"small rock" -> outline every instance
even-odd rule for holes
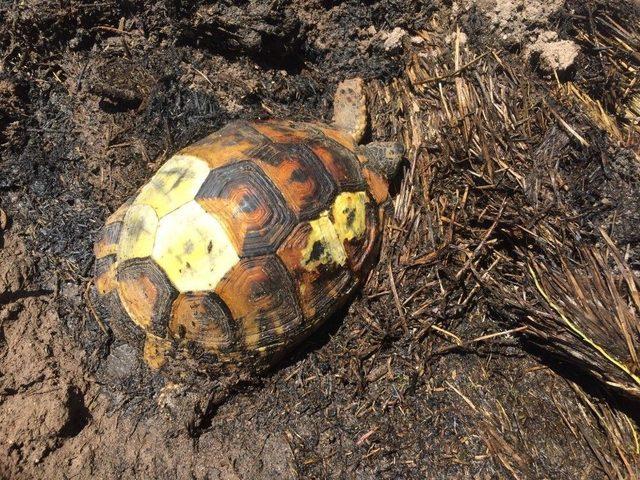
[[[400,47],[402,38],[408,33],[405,30],[399,27],[395,27],[391,32],[381,32],[381,37],[383,40],[383,46],[386,51],[394,50]]]
[[[456,42],[456,38],[458,35],[459,39],[459,44],[462,46],[466,44],[468,40],[467,34],[463,32],[458,32],[460,33],[452,33],[448,35],[444,38],[447,43],[453,44]]]

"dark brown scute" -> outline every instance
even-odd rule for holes
[[[196,199],[204,209],[212,213],[224,223],[229,237],[233,239],[237,250],[241,256],[249,257],[273,253],[293,228],[295,221],[295,216],[276,187],[257,166],[248,161],[242,161],[212,170],[197,194]]]
[[[117,244],[122,227],[122,222],[116,220],[115,222],[106,224],[102,229],[94,246],[94,255],[98,258],[115,253],[115,249]]]
[[[309,124],[284,120],[268,120],[270,121],[256,122],[252,123],[253,128],[275,143],[298,143],[307,141],[318,138],[323,138],[323,134]]]
[[[274,144],[270,148],[257,151],[255,161],[278,188],[286,200],[288,205],[296,214],[299,220],[308,220],[314,218],[322,211],[327,209],[337,192],[337,186],[327,170],[322,163],[304,143],[289,143],[287,144]]]
[[[113,333],[115,338],[125,342],[136,348],[141,352],[145,341],[145,334],[143,330],[131,321],[131,319],[122,304],[117,291],[115,290],[105,294],[100,294],[94,288],[91,293],[91,302],[98,316]]]
[[[99,277],[106,273],[109,268],[116,263],[116,255],[109,255],[104,257],[96,259],[94,270],[94,277]]]
[[[302,253],[308,243],[311,228],[308,223],[303,223],[298,226],[278,250],[278,255],[293,278],[298,289],[298,293],[303,312],[309,324],[309,328],[313,328],[319,322],[329,317],[336,309],[341,300],[348,297],[355,283],[354,277],[347,266],[342,266],[332,262],[325,264],[320,264],[317,268],[309,269],[302,257]]]
[[[272,255],[243,259],[228,272],[217,287],[216,292],[226,303],[234,318],[247,351],[263,348],[271,350],[283,350],[289,348],[304,330],[304,321],[295,291],[295,286],[289,274],[278,258]]]
[[[365,189],[365,184],[362,176],[360,164],[355,154],[335,141],[325,137],[323,140],[315,140],[308,143],[308,146],[323,164],[329,172],[341,191],[360,191]]]
[[[236,349],[241,333],[238,329],[237,323],[232,317],[228,307],[220,297],[214,292],[191,292],[180,294],[173,304],[168,329],[171,336],[179,342],[187,344],[194,343],[202,347],[205,351],[212,352],[229,353]]]
[[[178,293],[160,267],[150,258],[134,258],[126,261],[118,265],[117,277],[118,283],[118,293],[126,311],[142,325],[146,324],[151,332],[160,338],[165,336],[172,304]]]
[[[250,122],[240,120],[227,123],[225,126],[213,133],[189,145],[192,146],[224,145],[229,146],[239,143],[241,141],[249,141],[256,144],[268,142],[268,138],[261,134],[252,127]],[[220,140],[224,140],[221,145]]]

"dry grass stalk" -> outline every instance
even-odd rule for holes
[[[570,81],[564,88],[566,96],[581,104],[587,114],[616,140],[628,145],[637,144],[640,134],[640,82],[638,82],[638,67],[640,60],[640,24],[634,15],[629,15],[628,7],[622,1],[616,8],[613,2],[606,3],[600,0],[591,3],[587,10],[588,14],[578,25],[577,39],[587,48],[595,50],[599,61],[610,77],[606,80],[609,85],[602,98],[597,95],[598,89],[588,86],[584,89]]]
[[[640,350],[637,283],[611,245],[603,250],[571,203],[570,194],[593,193],[572,176],[575,159],[613,159],[616,146],[631,146],[639,137],[634,125],[618,115],[618,105],[626,105],[636,86],[630,80],[635,70],[633,55],[612,37],[603,58],[617,81],[614,94],[608,99],[596,99],[584,81],[551,85],[533,77],[525,65],[519,65],[505,52],[473,49],[433,21],[432,30],[417,33],[424,40],[411,53],[405,76],[388,85],[372,81],[369,94],[376,105],[372,131],[375,138],[402,138],[408,147],[408,161],[395,199],[392,219],[387,228],[381,266],[367,285],[372,298],[387,295],[386,307],[400,311],[397,322],[376,322],[376,304],[365,310],[365,328],[382,343],[385,338],[409,344],[420,375],[429,368],[428,361],[452,352],[471,351],[505,341],[516,334],[542,347],[546,356],[567,360],[598,382],[632,398],[639,398],[638,365]],[[628,417],[582,393],[574,398],[558,398],[557,408],[576,438],[576,450],[587,444],[598,458],[602,470],[585,473],[613,478],[637,478],[640,457],[635,448],[637,433]],[[518,418],[509,419],[509,405],[482,404],[475,392],[452,382],[451,389],[479,418],[478,423],[489,454],[513,477],[532,478],[538,472],[530,463],[544,453],[531,448],[530,439],[517,438]],[[470,331],[467,326],[497,312],[510,321],[506,328]],[[593,32],[584,31],[583,46],[596,41]],[[376,354],[368,348],[361,358]]]
[[[529,274],[542,301],[542,311],[529,311],[524,318],[529,328],[527,335],[530,340],[553,350],[555,354],[579,368],[586,371],[607,385],[625,394],[640,400],[640,315],[636,288],[639,282],[612,244],[613,255],[604,254],[597,248],[581,248],[577,265],[571,265],[565,256],[549,252],[544,259],[531,258],[528,267]],[[615,261],[616,269],[610,265]]]

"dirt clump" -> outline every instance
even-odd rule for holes
[[[551,31],[547,31],[540,34],[534,43],[528,46],[525,50],[525,55],[529,57],[530,61],[540,69],[543,73],[548,74],[555,72],[562,74],[566,73],[573,65],[580,51],[579,46],[574,42],[570,40],[558,40],[558,33]]]
[[[534,0],[463,0],[454,3],[453,12],[459,12],[465,32],[471,34],[475,41],[521,52],[524,60],[529,62],[543,74],[549,74],[555,71],[564,74],[572,67],[580,50],[577,44],[571,40],[559,40],[557,32],[552,28],[557,28],[565,3],[561,0],[546,1]]]
[[[463,12],[483,16],[492,34],[504,45],[524,44],[534,41],[538,32],[551,24],[552,18],[560,12],[564,4],[564,0],[459,0],[454,3],[454,11],[458,9]]]

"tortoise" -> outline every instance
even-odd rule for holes
[[[99,317],[111,327],[116,337],[139,348],[149,367],[160,369],[171,359],[198,371],[212,366],[265,367],[274,364],[343,306],[364,282],[378,255],[385,204],[389,201],[388,183],[403,156],[402,146],[394,142],[375,142],[360,146],[367,124],[367,110],[362,79],[356,78],[339,83],[334,100],[333,124],[296,122],[277,120],[234,122],[173,155],[142,188],[108,218],[94,247],[95,259],[94,300]]]

